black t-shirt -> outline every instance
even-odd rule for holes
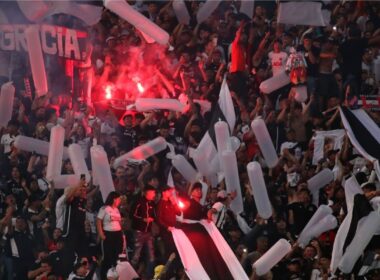
[[[160,226],[164,228],[173,227],[176,225],[176,214],[180,215],[180,214],[176,207],[173,205],[171,201],[166,201],[161,199],[158,204],[157,207],[157,219]]]
[[[288,204],[288,209],[293,211],[294,217],[294,234],[298,235],[303,229],[316,211],[316,206],[312,204],[307,205],[305,208],[304,204],[297,202],[296,202],[289,205]]]
[[[70,231],[74,229],[83,230],[84,232],[84,225],[86,217],[86,199],[84,198],[78,197],[74,197],[74,198],[70,204],[71,209],[70,214]]]
[[[205,210],[204,209],[202,205],[193,199],[190,199],[189,202],[189,207],[184,211],[184,215],[182,216],[186,219],[195,220],[200,220],[205,218],[206,216]]]
[[[300,45],[297,49],[297,51],[302,52],[304,55],[305,59],[307,63],[307,75],[311,77],[317,77],[319,72],[319,64],[317,63],[312,64],[309,57],[309,53],[306,50],[303,45]],[[320,48],[318,48],[314,46],[312,46],[311,49],[312,54],[316,57],[319,57],[321,51]]]
[[[20,209],[24,206],[24,202],[27,196],[24,190],[19,183],[12,179],[7,182],[7,186],[8,194],[13,194],[16,200],[16,203],[19,209]]]
[[[128,152],[134,148],[136,147],[137,137],[137,133],[135,129],[133,128],[124,128],[123,134],[122,137],[122,142],[121,144],[124,149]]]

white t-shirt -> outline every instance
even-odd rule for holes
[[[272,50],[268,55],[269,60],[272,67],[273,76],[275,76],[284,71],[285,71],[285,66],[287,61],[288,55],[284,52],[274,53]]]
[[[10,136],[9,132],[8,134],[4,134],[1,138],[1,145],[5,146],[4,147],[4,153],[6,154],[11,152],[11,143],[15,140],[15,136]]]
[[[105,206],[101,208],[100,209],[97,218],[101,219],[103,222],[103,230],[106,231],[120,231],[121,229],[121,216],[119,210],[114,208],[110,206]]]

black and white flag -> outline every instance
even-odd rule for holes
[[[357,110],[351,110],[345,107],[341,107],[340,110],[341,119],[348,136],[352,144],[358,151],[362,156],[373,163],[378,178],[380,178],[380,168],[379,164],[380,156],[380,128],[365,111],[361,109]]]
[[[207,162],[212,163],[217,156],[217,149],[215,131],[214,127],[216,122],[220,120],[228,122],[231,134],[235,126],[236,118],[232,99],[225,77],[221,87],[218,102],[215,107],[213,113],[209,128],[203,137],[196,150],[199,154],[204,156],[204,160]]]

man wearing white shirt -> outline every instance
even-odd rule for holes
[[[269,52],[268,56],[270,65],[271,65],[273,76],[275,76],[284,71],[285,71],[285,67],[288,56],[286,53],[282,51],[282,43],[280,40],[276,40],[274,43],[273,47],[273,51]]]

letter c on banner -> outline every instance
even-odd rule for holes
[[[54,55],[57,53],[57,45],[55,42],[52,42],[50,46],[48,46],[48,42],[52,41],[51,39],[55,39],[54,41],[56,40],[57,35],[56,32],[56,28],[53,26],[46,25],[42,25],[41,28],[41,42],[43,51],[47,54]]]

